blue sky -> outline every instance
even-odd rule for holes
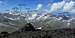
[[[63,0],[0,0],[0,11],[7,10],[5,9],[10,9],[14,7],[18,6],[18,4],[23,4],[25,6],[22,8],[28,8],[26,7],[33,9],[35,9],[36,8],[38,4],[43,4],[43,7],[46,8],[46,5],[47,7],[48,3],[52,3],[61,2]]]
[[[22,8],[27,8],[28,7],[32,9],[35,9],[36,8],[38,4],[43,4],[45,8],[47,4],[50,3],[59,2],[63,0],[0,0],[0,11],[2,11],[8,9],[12,9],[10,8],[18,6],[18,4],[24,4],[24,7]]]

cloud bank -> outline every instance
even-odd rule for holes
[[[71,1],[67,2],[65,1],[61,1],[63,2],[54,3],[52,4],[50,8],[51,8],[50,11],[51,12],[62,10],[64,12],[71,12],[75,10],[75,9],[74,5],[75,7],[75,2]]]

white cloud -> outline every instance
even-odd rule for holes
[[[65,1],[64,1],[57,3],[53,3],[51,7],[51,10],[49,11],[56,11],[62,8],[65,3]]]
[[[36,10],[37,10],[41,9],[43,5],[42,4],[38,4]]]
[[[67,3],[66,2],[63,8],[64,11],[67,12],[71,11],[74,7],[72,6],[74,6],[74,2],[71,1]]]
[[[56,11],[61,10],[65,12],[69,12],[73,9],[75,8],[74,6],[75,2],[71,1],[67,2],[65,1],[61,1],[63,2],[54,3],[52,4],[50,8],[51,8],[50,11],[51,12],[52,12]]]

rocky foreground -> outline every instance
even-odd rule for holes
[[[24,32],[20,31],[22,32],[18,31],[14,32],[10,34],[6,33],[7,32],[4,32],[0,34],[0,38],[75,38],[75,30],[74,32],[75,28],[69,29],[71,28],[64,28],[62,29],[50,30],[44,31],[46,30],[39,30],[31,31],[33,30],[29,31],[22,31]],[[4,34],[5,33],[5,36]]]

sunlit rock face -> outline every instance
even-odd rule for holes
[[[31,19],[27,22],[33,23],[32,24],[36,29],[40,28],[38,29],[46,29],[46,28],[50,29],[48,28],[53,29],[66,28],[72,28],[69,26],[73,26],[71,24],[73,23],[71,23],[73,19],[74,21],[75,19],[72,18],[74,17],[70,16],[72,15],[68,13],[70,12],[63,12],[61,13],[56,14],[58,15],[53,15],[49,13],[48,15],[48,13],[44,13],[40,15],[36,14],[33,14],[32,17],[28,17],[31,18],[33,17],[33,19]]]
[[[50,26],[50,28],[62,28],[66,27],[67,23],[67,20],[63,22],[64,18],[62,16],[60,17],[59,18],[50,16],[50,15],[45,14],[43,15],[42,15],[38,17],[33,20],[31,20],[32,25],[37,29],[37,28],[41,28],[42,30],[43,27],[47,27]],[[66,16],[66,18],[67,18],[67,17]],[[61,24],[62,24],[62,25],[61,26]]]

